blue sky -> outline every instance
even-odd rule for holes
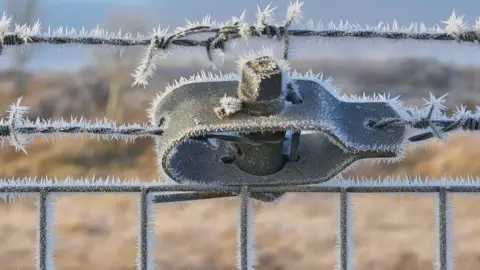
[[[149,29],[159,24],[173,27],[183,24],[186,18],[193,20],[201,19],[205,14],[210,14],[213,19],[222,21],[238,15],[246,8],[248,21],[253,21],[257,4],[262,7],[273,1],[265,0],[246,0],[238,1],[216,0],[57,0],[37,0],[36,18],[40,18],[44,26],[50,25],[54,27],[61,25],[72,27],[94,27],[98,24],[106,26],[108,14],[119,12],[127,12],[144,20]],[[480,1],[476,0],[447,1],[439,0],[405,0],[399,1],[377,0],[332,0],[328,1],[320,0],[305,0],[304,10],[304,18],[325,21],[333,20],[337,22],[341,19],[362,24],[374,24],[380,21],[390,22],[395,18],[401,24],[408,24],[412,21],[423,22],[428,26],[432,26],[450,15],[454,8],[458,14],[465,14],[466,21],[473,24],[476,18],[480,17]],[[381,58],[410,56],[429,57],[437,58],[443,61],[450,61],[468,64],[475,64],[477,57],[472,57],[472,54],[478,53],[477,45],[427,44],[408,42],[393,44],[387,42],[371,41],[341,41],[307,44],[303,52],[318,51],[319,47],[324,54],[348,57],[360,56]],[[30,64],[30,68],[73,68],[85,63],[91,53],[89,48],[59,48],[55,46],[38,46],[34,51],[39,51],[32,60]],[[283,20],[289,0],[275,0],[273,5],[278,7],[275,12],[277,20]],[[8,66],[11,61],[12,48],[8,48],[0,63],[0,67]],[[1,0],[0,5],[0,11],[5,11],[6,3],[19,0]]]

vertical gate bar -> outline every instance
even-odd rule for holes
[[[342,270],[352,270],[349,267],[350,248],[349,241],[352,239],[349,239],[350,234],[349,229],[350,224],[349,223],[349,195],[345,189],[342,189],[340,193],[340,200],[339,219],[340,219],[339,223],[339,227],[338,244],[337,242],[338,248],[338,256],[337,269]]]
[[[441,188],[438,194],[437,213],[437,223],[438,221],[437,232],[437,270],[449,270],[451,267],[450,263],[448,259],[448,247],[449,243],[448,234],[450,229],[448,225],[448,215],[451,213],[448,213],[448,208],[449,204],[447,191],[443,188]]]
[[[150,249],[150,242],[153,241],[152,236],[148,235],[152,229],[150,227],[150,209],[152,206],[152,202],[148,199],[150,199],[150,193],[148,189],[144,188],[140,193],[139,212],[139,225],[138,246],[137,269],[140,270],[149,270],[154,269],[154,263],[152,258],[150,258],[152,252]]]
[[[52,267],[51,262],[51,258],[49,258],[49,248],[48,229],[48,197],[49,195],[47,191],[41,190],[38,195],[37,212],[38,223],[37,234],[37,270],[51,270]]]
[[[252,221],[252,216],[253,207],[250,203],[249,195],[248,186],[243,186],[241,190],[240,199],[240,211],[239,215],[240,220],[239,225],[237,239],[238,248],[237,253],[238,266],[238,270],[252,270],[253,268],[253,237],[253,233],[251,230],[253,226]]]

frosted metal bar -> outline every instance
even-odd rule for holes
[[[140,206],[139,213],[140,227],[138,251],[139,250],[137,270],[146,270],[151,269],[149,265],[148,251],[148,226],[149,218],[148,213],[149,215],[148,206],[149,208],[148,201],[148,196],[149,194],[148,189],[144,189],[140,194]]]
[[[250,241],[252,238],[250,230],[251,220],[250,211],[252,210],[250,205],[249,198],[249,194],[248,187],[244,186],[246,187],[242,187],[240,197],[240,209],[239,213],[240,217],[239,227],[238,238],[238,248],[237,252],[238,262],[238,270],[253,270],[250,268],[252,259],[250,253],[251,245]]]
[[[349,209],[348,208],[348,198],[349,194],[343,189],[340,194],[340,214],[339,212],[340,217],[339,228],[339,244],[338,242],[339,248],[339,259],[338,263],[339,267],[339,270],[348,270],[349,249],[348,240],[348,220],[349,222],[348,213]]]
[[[52,270],[48,269],[48,265],[49,261],[53,261],[49,258],[49,254],[48,250],[49,246],[48,235],[48,215],[49,215],[47,206],[49,193],[47,191],[40,191],[38,196],[37,215],[38,220],[37,239],[37,270]]]
[[[447,192],[444,188],[438,193],[437,216],[438,225],[437,230],[437,238],[438,236],[437,243],[437,270],[449,270],[448,251],[448,245],[452,243],[448,243],[448,231],[449,229],[447,221],[447,215],[448,199]]]

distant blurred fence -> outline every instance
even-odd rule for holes
[[[465,193],[480,192],[480,187],[479,183],[469,184],[457,184],[453,182],[433,183],[417,183],[397,185],[368,184],[360,183],[350,185],[342,184],[305,186],[247,187],[233,186],[223,187],[219,186],[136,184],[94,184],[88,183],[84,185],[74,184],[50,184],[0,185],[0,194],[39,193],[38,205],[37,256],[37,269],[42,270],[54,269],[52,244],[50,238],[49,216],[53,210],[49,207],[50,196],[55,193],[139,193],[140,199],[138,215],[139,223],[137,269],[141,270],[154,269],[154,258],[151,250],[152,246],[149,242],[149,220],[153,214],[148,210],[152,203],[148,196],[159,192],[231,192],[240,195],[239,217],[240,221],[238,229],[239,242],[237,247],[238,269],[243,270],[252,269],[253,256],[249,248],[251,236],[248,228],[251,216],[248,214],[252,207],[248,202],[250,192],[260,193],[265,192],[305,192],[340,193],[338,235],[338,255],[337,270],[353,270],[351,255],[353,251],[351,228],[352,223],[351,219],[350,198],[350,193],[436,193],[438,198],[437,207],[437,256],[436,269],[441,270],[452,269],[452,260],[450,259],[449,248],[450,242],[448,238],[450,228],[447,217],[450,216],[448,193]]]

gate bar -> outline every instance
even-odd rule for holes
[[[253,243],[252,232],[251,230],[253,226],[252,221],[252,215],[253,207],[249,198],[249,186],[243,186],[241,190],[240,197],[240,206],[239,217],[240,219],[238,231],[238,248],[237,250],[238,270],[253,270]]]
[[[349,232],[349,223],[348,225],[349,219],[349,215],[348,213],[350,209],[348,209],[349,205],[349,195],[346,190],[342,190],[340,194],[340,205],[339,214],[340,218],[339,227],[339,248],[338,252],[339,260],[338,262],[339,270],[349,270],[349,257],[350,253],[349,246],[349,238],[348,240]]]
[[[170,192],[177,191],[194,192],[199,191],[221,193],[227,192],[236,193],[240,193],[241,186],[219,186],[197,185],[162,185],[156,184],[152,185],[146,184],[136,184],[112,185],[106,184],[92,185],[88,184],[83,186],[79,185],[71,185],[55,184],[49,185],[32,183],[34,184],[16,185],[0,185],[0,193],[32,193],[44,191],[50,193],[128,193],[137,193],[141,192],[143,188],[147,188],[152,192]],[[339,193],[344,189],[349,193],[437,193],[443,189],[448,192],[463,193],[480,193],[480,184],[462,185],[455,186],[453,185],[444,185],[440,184],[420,185],[405,185],[401,186],[379,185],[374,184],[368,185],[359,184],[328,186],[269,186],[255,187],[249,186],[250,192],[260,193],[285,192],[308,192],[331,193]]]
[[[49,248],[48,229],[48,216],[49,214],[47,205],[48,205],[49,196],[48,192],[43,190],[39,192],[38,197],[37,213],[38,217],[37,246],[37,270],[53,270],[48,268],[54,266],[48,264],[51,260],[49,252]]]
[[[446,190],[442,189],[438,194],[437,207],[437,218],[438,222],[437,233],[437,270],[447,270],[451,269],[450,263],[448,256],[448,245],[453,243],[449,243],[448,234],[449,226],[447,216],[451,213],[447,213],[449,209],[448,195]]]
[[[149,252],[148,247],[149,249],[148,241],[149,241],[148,237],[149,221],[149,190],[144,188],[140,194],[140,202],[139,206],[140,208],[138,213],[140,222],[139,226],[140,226],[139,236],[138,255],[138,270],[144,270],[153,269],[153,267],[149,264],[153,263],[149,260]]]

